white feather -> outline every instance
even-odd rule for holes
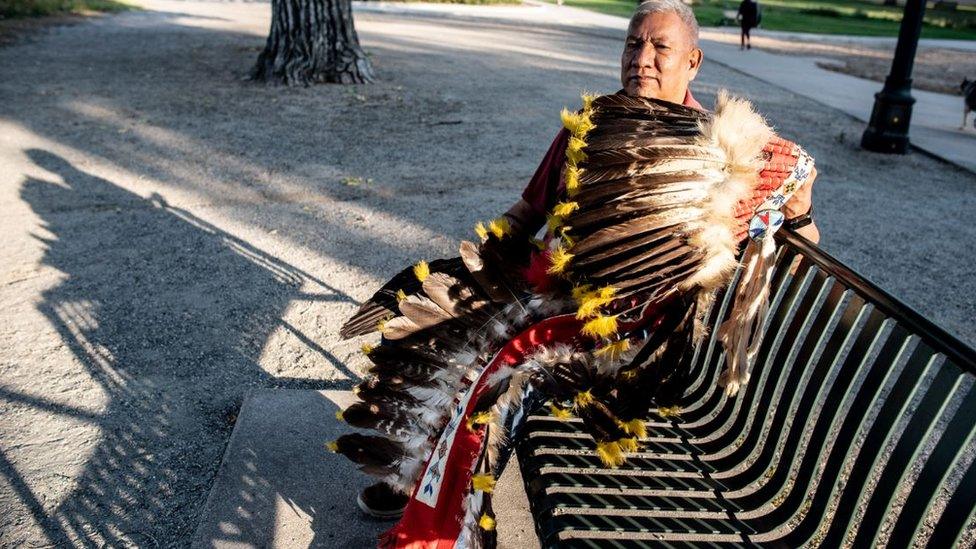
[[[763,148],[773,135],[772,130],[747,100],[732,97],[723,89],[718,95],[715,114],[709,122],[702,124],[702,145],[715,147],[724,158],[726,177],[713,187],[706,205],[707,212],[703,220],[690,227],[693,232],[689,239],[690,244],[705,252],[705,259],[698,271],[680,284],[682,289],[690,289],[699,286],[706,291],[714,289],[726,281],[736,265],[735,251],[737,246],[735,237],[738,221],[734,215],[736,207],[740,201],[751,197],[762,162],[761,154]]]

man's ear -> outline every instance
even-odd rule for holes
[[[703,52],[699,47],[692,50],[689,56],[689,70],[691,74],[689,80],[694,80],[700,68],[703,61]]]

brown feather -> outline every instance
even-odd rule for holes
[[[607,166],[586,166],[581,172],[579,177],[580,183],[583,188],[589,185],[596,185],[603,181],[663,173],[669,173],[692,170],[702,172],[722,169],[723,165],[719,160],[698,159],[682,160],[678,163],[673,159],[665,158],[652,161],[645,161]]]
[[[454,317],[469,316],[479,309],[485,307],[488,303],[477,295],[474,289],[464,284],[458,279],[444,273],[432,273],[423,283],[424,293],[443,310]]]
[[[669,146],[681,146],[696,143],[694,138],[698,136],[697,132],[690,132],[686,135],[649,135],[642,133],[620,132],[616,134],[608,134],[602,137],[587,136],[585,151],[591,156],[602,151],[621,148],[626,149],[640,147]]]
[[[391,340],[398,340],[403,339],[421,330],[421,327],[409,318],[404,316],[398,316],[386,322],[383,328],[382,333],[385,338]]]
[[[655,246],[677,234],[673,227],[660,230],[640,235],[636,237],[617,242],[610,246],[598,249],[588,253],[577,253],[573,259],[574,268],[591,270],[597,265],[620,256],[628,256],[643,248]]]
[[[492,301],[499,302],[507,302],[511,300],[511,297],[497,280],[493,280],[487,271],[486,266],[481,256],[477,245],[469,241],[462,241],[459,249],[461,257],[466,267],[481,289],[489,296]]]
[[[411,346],[412,339],[395,341],[386,341],[372,349],[367,356],[374,365],[397,364],[404,362],[415,363],[419,362],[428,363],[436,367],[442,368],[450,366],[450,357],[446,350],[440,350],[438,346]]]
[[[400,272],[386,283],[368,300],[361,305],[359,309],[343,326],[340,330],[340,336],[346,339],[375,331],[377,323],[382,319],[396,315],[398,301],[397,292],[401,290],[408,295],[416,293],[420,290],[421,284],[413,273],[413,265]],[[432,273],[441,272],[452,274],[464,269],[463,263],[459,257],[448,259],[439,259],[429,262],[429,268]]]
[[[336,452],[345,456],[357,464],[374,467],[382,467],[392,465],[404,457],[404,452],[401,444],[382,436],[368,436],[357,433],[350,433],[340,437],[335,441],[336,447]]]
[[[402,314],[408,318],[421,329],[426,329],[437,325],[454,317],[448,313],[427,297],[422,295],[411,295],[399,303],[399,309]]]
[[[702,260],[702,256],[696,252],[685,257],[678,263],[661,268],[656,268],[626,277],[608,277],[603,279],[596,277],[592,279],[595,284],[602,285],[611,285],[619,290],[617,295],[621,297],[642,291],[657,292],[668,285],[673,285],[688,277],[695,271]]]
[[[679,212],[683,215],[655,215],[629,220],[613,226],[601,229],[584,236],[576,235],[579,239],[569,252],[575,255],[586,253],[611,246],[624,240],[671,227],[676,227],[690,219],[696,218],[695,212]]]
[[[714,152],[703,148],[698,145],[673,145],[630,147],[618,147],[597,152],[587,151],[588,157],[586,166],[590,169],[597,167],[604,168],[615,165],[644,162],[648,162],[654,164],[663,159],[670,161],[685,159],[711,161],[716,163],[721,161]]]
[[[653,269],[661,267],[676,259],[694,251],[683,239],[672,238],[655,247],[641,250],[635,250],[636,253],[621,261],[615,261],[609,265],[590,271],[589,276],[602,279],[615,278],[624,278]]]
[[[688,192],[694,190],[706,189],[716,178],[696,172],[680,171],[676,172],[660,173],[638,177],[604,181],[583,188],[571,198],[579,204],[581,210],[616,202],[620,202],[644,196],[650,196],[675,192]]]
[[[702,213],[700,200],[692,200],[698,196],[691,196],[681,193],[671,193],[667,194],[644,197],[624,202],[610,203],[600,207],[576,212],[564,222],[572,227],[573,234],[585,234],[604,228],[616,225],[634,218],[644,219],[657,216],[680,215],[691,214],[692,210],[699,212],[699,218]]]

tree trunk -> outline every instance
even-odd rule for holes
[[[309,85],[315,83],[368,83],[375,79],[370,61],[360,46],[353,22],[351,0],[272,0],[272,22],[266,45],[251,72],[252,79],[289,85]]]

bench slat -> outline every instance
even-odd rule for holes
[[[545,415],[530,416],[517,451],[538,533],[544,547],[715,547],[876,546],[905,547],[920,543],[935,547],[974,544],[969,525],[976,515],[976,352],[802,239],[787,232],[777,258],[770,291],[770,308],[750,382],[731,400],[714,382],[724,366],[723,352],[715,340],[707,337],[694,352],[692,378],[678,417],[648,421],[649,440],[618,469],[604,467],[578,420],[560,421]],[[713,334],[729,312],[729,291],[717,298],[706,315]]]

